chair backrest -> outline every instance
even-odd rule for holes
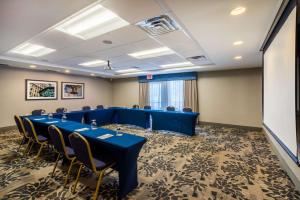
[[[104,106],[102,105],[97,105],[97,109],[104,109]]]
[[[83,106],[82,109],[84,111],[91,110],[91,107],[89,106]]]
[[[48,130],[50,137],[55,149],[60,153],[61,153],[68,158],[68,154],[66,153],[65,142],[63,136],[61,132],[55,125],[52,125],[48,127]]]
[[[20,134],[23,136],[26,136],[26,132],[22,121],[20,117],[16,115],[15,114],[14,119],[15,121]]]
[[[137,104],[133,105],[132,109],[133,108],[134,109],[139,109],[139,105],[135,105]]]
[[[69,135],[69,140],[74,151],[76,155],[77,160],[79,161],[89,168],[95,172],[96,172],[96,168],[94,163],[93,158],[90,147],[89,143],[84,137],[77,133],[71,133],[73,134]]]
[[[23,121],[25,130],[30,138],[36,140],[34,141],[38,141],[37,135],[33,124],[28,118],[25,118]]]
[[[32,115],[36,116],[40,116],[45,113],[45,110],[41,109],[37,109],[39,110],[34,110],[32,111]]]
[[[144,105],[144,109],[151,109],[151,106],[150,105],[146,105],[145,107]]]
[[[62,113],[67,112],[67,109],[62,107],[61,108],[57,108],[56,111],[56,113]]]
[[[183,107],[183,112],[192,112],[192,108],[186,107],[184,109]]]
[[[165,109],[167,109],[167,111],[175,111],[175,107],[171,106],[169,106]]]

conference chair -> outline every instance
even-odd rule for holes
[[[41,116],[41,115],[46,113],[46,111],[42,109],[37,109],[39,110],[34,110],[32,111],[32,115],[37,116]]]
[[[63,113],[67,112],[67,109],[62,107],[61,108],[57,108],[56,111],[56,113]]]
[[[28,151],[27,155],[29,155],[33,145],[35,144],[39,144],[40,146],[40,147],[37,154],[36,159],[38,158],[44,146],[46,146],[48,143],[48,138],[45,137],[41,135],[37,135],[35,128],[32,122],[27,118],[25,118],[23,122],[24,122],[24,126],[27,133],[29,137],[29,143],[31,143],[31,144]]]
[[[186,107],[184,109],[183,107],[183,112],[192,112],[192,108]]]
[[[165,109],[168,111],[175,111],[175,107],[171,106],[169,106]]]
[[[56,159],[54,168],[51,176],[53,177],[59,160],[63,158],[65,158],[71,162],[65,179],[64,186],[66,186],[72,167],[75,163],[74,163],[76,159],[74,151],[71,147],[65,145],[65,142],[62,133],[56,126],[52,125],[48,127],[48,131],[55,150],[55,151],[58,155]]]
[[[151,109],[151,106],[147,105],[143,107],[145,108],[143,109]]]
[[[84,106],[83,105],[82,110],[85,111],[91,110],[91,107],[89,106]]]
[[[132,109],[133,108],[134,109],[139,109],[139,105],[135,105],[137,104],[133,105]]]
[[[80,165],[75,182],[72,188],[72,192],[74,193],[77,185],[82,168],[84,166],[92,170],[98,177],[97,183],[96,185],[96,189],[92,199],[95,200],[97,199],[100,185],[103,178],[104,172],[108,169],[114,166],[116,164],[113,162],[108,162],[97,159],[92,156],[90,145],[89,143],[84,137],[77,133],[71,133],[73,134],[69,135],[69,140],[73,149],[74,149],[76,157],[80,164]]]
[[[14,118],[15,121],[19,132],[21,134],[22,138],[21,142],[17,150],[18,153],[22,145],[23,144],[27,141],[28,141],[27,145],[25,149],[25,153],[29,145],[29,138],[26,133],[23,122],[21,118],[19,116],[15,115]]]
[[[97,109],[104,109],[104,106],[102,105],[97,105]]]

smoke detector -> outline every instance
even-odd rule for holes
[[[135,24],[138,26],[143,30],[147,32],[148,34],[152,36],[156,36],[164,34],[178,30],[179,28],[178,24],[167,15],[162,15],[141,21]]]

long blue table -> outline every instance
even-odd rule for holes
[[[74,132],[78,132],[82,135],[87,138],[91,145],[93,156],[97,157],[105,155],[115,160],[117,163],[116,169],[119,173],[119,191],[118,195],[120,199],[124,197],[138,185],[137,172],[137,159],[140,151],[143,145],[146,141],[146,138],[125,133],[121,136],[117,136],[115,131],[107,129],[102,128],[98,128],[95,130],[91,130],[89,125],[71,121],[62,122],[61,119],[57,118],[50,119],[46,116],[30,116],[29,119],[33,122],[37,132],[49,138],[47,127],[53,124],[58,127],[62,132],[65,140],[68,145],[69,142],[68,135]],[[100,139],[96,137],[100,136],[105,134],[111,134],[114,136],[106,139]],[[79,132],[75,130],[83,128],[89,128],[88,130]]]
[[[146,112],[143,110],[137,109],[119,108],[112,108],[114,111],[114,123],[123,124],[129,124],[139,126],[145,128],[145,129],[150,127],[150,113]]]

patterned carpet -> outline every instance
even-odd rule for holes
[[[148,132],[143,129],[129,126],[123,126],[121,131],[147,137],[148,141],[141,151],[138,163],[139,173],[139,186],[125,198],[146,200],[153,199],[161,200],[170,199],[174,200],[179,199],[191,200],[196,199],[210,200],[219,199],[227,200],[234,199],[246,200],[271,199],[286,200],[300,199],[300,195],[285,172],[280,168],[278,159],[271,150],[270,146],[263,133],[235,128],[230,128],[208,125],[197,127],[197,136],[189,137],[161,132]],[[36,162],[32,159],[33,155],[25,158],[16,153],[17,144],[19,140],[18,133],[14,130],[0,133],[0,199],[89,199],[95,190],[96,178],[93,174],[86,170],[82,174],[76,193],[72,194],[70,190],[77,168],[73,172],[72,179],[65,189],[62,185],[67,165],[60,165],[55,177],[51,179],[50,175],[54,165],[54,155],[49,151],[45,150],[41,159]],[[116,199],[118,184],[117,173],[113,173],[105,178],[100,190],[99,199]],[[110,125],[106,128],[115,129],[115,125]]]

